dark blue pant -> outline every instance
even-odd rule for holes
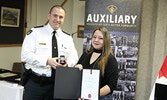
[[[42,86],[39,85],[41,84],[36,83],[30,79],[29,79],[25,86],[24,87],[23,100],[56,100],[54,99],[53,98],[54,88],[54,84],[50,84]]]

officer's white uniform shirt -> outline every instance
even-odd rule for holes
[[[48,58],[52,58],[52,37],[53,33],[52,32],[54,31],[48,23],[46,26],[36,28],[32,28],[31,31],[32,31],[29,35],[27,34],[24,40],[22,47],[21,56],[21,60],[24,62],[26,62],[26,69],[28,69],[30,68],[35,72],[41,75],[44,74],[49,77],[51,76],[51,67],[48,65],[46,65],[47,61]],[[56,32],[55,36],[56,36],[58,48],[58,55],[65,55],[67,62],[68,66],[71,67],[72,67],[77,63],[78,59],[78,55],[74,45],[73,40],[71,36],[65,33],[59,28]]]

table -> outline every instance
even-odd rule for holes
[[[11,83],[6,81],[0,81],[0,96],[1,100],[22,100],[23,93],[24,87],[15,83]]]

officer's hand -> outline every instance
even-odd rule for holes
[[[57,68],[55,67],[60,65],[60,63],[56,62],[61,58],[59,57],[55,58],[48,58],[47,61],[47,65],[49,65],[53,68],[55,69]]]
[[[56,66],[67,67],[67,62],[65,60],[65,64],[61,65],[63,64],[60,64],[59,59],[60,61],[60,57],[55,57],[57,58],[48,58],[47,63],[48,66],[49,64],[52,68],[56,69]]]

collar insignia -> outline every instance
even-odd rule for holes
[[[32,33],[32,30],[29,30],[26,34],[28,35]]]

